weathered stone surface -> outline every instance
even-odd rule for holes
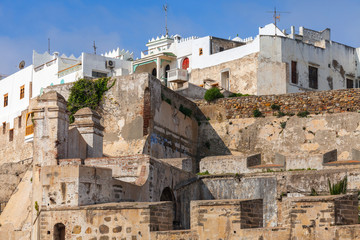
[[[73,234],[77,234],[81,233],[81,226],[76,225],[76,227],[75,225],[72,231]]]
[[[105,225],[100,225],[99,228],[100,233],[103,234],[109,233],[109,227]]]

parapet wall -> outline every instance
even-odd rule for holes
[[[211,109],[217,108],[222,114],[224,119],[243,118],[252,117],[254,109],[258,109],[264,116],[273,116],[274,110],[270,107],[274,104],[279,105],[282,112],[296,114],[302,111],[307,111],[311,114],[330,113],[337,113],[349,111],[354,112],[360,110],[360,89],[346,89],[342,90],[320,91],[275,95],[251,96],[232,98],[227,98],[219,99],[214,102],[209,104],[205,100],[197,101],[197,105],[212,119],[214,119],[211,115]]]

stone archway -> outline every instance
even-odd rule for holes
[[[160,197],[160,201],[171,201],[173,204],[173,228],[175,229],[179,229],[180,227],[180,223],[177,219],[177,206],[175,196],[171,188],[169,187],[165,187],[162,192]]]
[[[54,225],[53,234],[53,239],[56,240],[65,240],[65,225],[61,223],[58,223]]]

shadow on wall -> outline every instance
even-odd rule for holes
[[[230,155],[231,152],[217,133],[210,124],[208,120],[195,103],[164,86],[155,78],[149,75],[149,83],[144,92],[143,114],[144,128],[143,132],[144,136],[148,134],[146,142],[143,149],[143,153],[158,158],[174,158],[189,157],[198,162],[202,158],[206,156],[226,155]],[[198,165],[197,163],[194,170],[198,170]]]

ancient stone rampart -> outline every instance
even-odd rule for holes
[[[331,113],[350,112],[357,112],[360,108],[360,89],[346,89],[344,90],[320,91],[315,91],[298,93],[274,95],[252,96],[248,96],[232,98],[227,98],[219,99],[211,103],[208,103],[204,100],[196,101],[198,106],[207,113],[211,113],[211,109],[222,109],[223,119],[242,118],[253,117],[253,110],[258,109],[264,116],[271,116],[278,111],[271,108],[273,104],[280,106],[280,111],[291,114],[296,114],[303,111],[307,111],[311,114]],[[205,111],[209,108],[209,111]]]

